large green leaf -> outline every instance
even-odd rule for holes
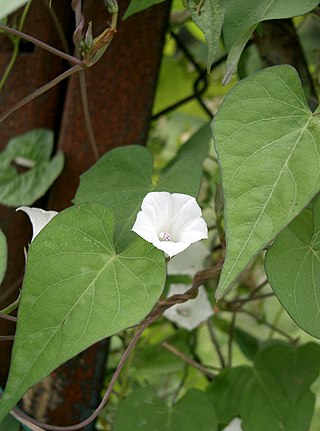
[[[0,283],[1,283],[4,277],[6,271],[7,263],[7,243],[6,238],[2,231],[0,229]]]
[[[252,372],[251,368],[246,366],[238,366],[240,367],[230,368],[222,371],[216,379],[208,386],[207,391],[208,396],[217,415],[219,425],[226,425],[235,417],[240,415],[240,406],[243,395],[243,391]]]
[[[242,427],[244,431],[308,431],[314,410],[315,396],[308,388],[319,372],[319,366],[312,363],[310,355],[313,355],[314,361],[319,364],[320,354],[320,346],[311,344],[299,348],[287,345],[279,346],[273,346],[261,352],[256,359],[252,373],[244,388],[241,406]]]
[[[11,1],[5,0],[0,0],[0,20],[1,20],[17,10],[18,9],[23,6],[29,1],[27,0],[9,0]]]
[[[209,431],[217,431],[217,422],[214,410],[213,411],[205,392],[195,389],[189,390],[185,396],[172,406],[167,406],[164,401],[154,397],[151,388],[140,388],[127,397],[121,405],[114,422],[114,431],[134,430],[145,431]]]
[[[131,230],[144,197],[151,191],[161,191],[185,193],[196,197],[199,190],[202,173],[201,165],[194,158],[184,157],[172,166],[170,170],[160,177],[156,186],[152,182],[152,157],[146,148],[139,146],[130,146],[114,149],[103,156],[94,166],[81,176],[79,187],[73,203],[99,203],[113,208],[116,217],[115,242],[117,249],[122,250],[134,236]]]
[[[164,1],[165,0],[131,0],[131,1],[122,19],[126,19],[133,15],[146,9],[156,4],[158,4]]]
[[[114,221],[112,210],[100,205],[86,205],[67,209],[52,219],[31,244],[23,287],[16,334],[9,377],[3,398],[0,402],[0,421],[16,403],[28,388],[39,381],[61,364],[96,342],[140,322],[152,308],[162,292],[165,281],[165,266],[163,253],[140,238],[136,238],[123,253],[117,254],[113,245]]]
[[[51,155],[53,148],[53,132],[47,129],[35,129],[10,140],[6,148],[0,155],[0,203],[4,205],[11,206],[31,205],[45,193],[62,171],[64,163],[64,157],[62,153],[59,153],[50,160]],[[21,173],[12,165],[13,161],[18,166],[27,166],[31,168]]]
[[[219,47],[221,31],[224,19],[224,9],[221,4],[221,0],[187,0],[186,3],[188,9],[191,15],[192,19],[204,34],[208,48],[207,70],[210,71],[213,62],[217,51]]]
[[[213,132],[221,170],[225,205],[225,220],[227,247],[225,262],[217,291],[217,298],[221,297],[258,252],[271,242],[280,231],[300,212],[320,189],[320,159],[319,108],[314,114],[308,109],[297,72],[290,66],[275,66],[257,73],[243,80],[230,91],[213,123]]]
[[[283,306],[294,320],[301,328],[315,337],[320,338],[320,323],[319,319],[320,309],[320,291],[319,287],[320,273],[320,198],[318,197],[315,202],[312,209],[305,209],[277,238],[266,254],[265,266],[269,282],[275,293]]]
[[[224,83],[229,82],[237,67],[238,61],[245,46],[259,22],[272,19],[276,19],[287,18],[307,13],[318,5],[319,0],[258,0],[222,0],[222,5],[226,8],[223,29],[223,36],[225,45],[229,53],[227,61]]]

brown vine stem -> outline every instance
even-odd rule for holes
[[[236,318],[236,312],[233,312],[230,326],[228,344],[228,368],[231,368],[232,364],[232,349],[234,334]]]
[[[275,332],[279,333],[280,334],[291,341],[291,342],[296,343],[298,339],[291,336],[274,325],[266,321],[262,318],[254,313],[251,312],[247,310],[240,309],[236,311],[239,312],[241,312],[248,315],[249,316],[256,320],[257,322],[262,324],[270,328]]]
[[[172,345],[170,343],[164,342],[160,345],[181,359],[187,364],[203,373],[205,375],[211,380],[215,379],[215,375],[209,371],[206,367],[199,363],[195,361],[191,358],[180,351]]]
[[[80,66],[81,68],[85,68],[86,66],[84,62],[78,59],[77,58],[57,49],[27,34],[14,29],[7,26],[1,25],[0,26],[0,30],[4,31],[4,32],[21,38],[28,41],[41,48],[74,64]]]
[[[80,65],[76,65],[66,71],[48,83],[39,88],[33,92],[3,113],[0,117],[0,123],[10,116],[13,113],[28,103],[41,95],[56,85],[63,80],[77,72],[83,69]]]
[[[17,318],[13,316],[10,316],[6,314],[0,312],[0,318],[10,321],[16,322],[17,320]]]
[[[215,333],[215,331],[214,327],[210,318],[207,321],[209,333],[211,340],[214,346],[216,351],[222,368],[226,368],[226,364],[221,349],[219,342]]]
[[[4,336],[0,336],[0,341],[12,341],[16,338],[15,337],[14,335],[2,335]]]
[[[219,262],[215,267],[206,269],[197,273],[194,278],[192,286],[188,291],[183,294],[174,295],[163,301],[159,301],[156,307],[138,327],[137,331],[125,351],[113,375],[106,392],[96,410],[85,420],[74,425],[63,427],[46,424],[36,420],[16,408],[12,411],[20,418],[25,419],[35,425],[43,428],[49,431],[75,431],[85,427],[94,421],[106,404],[121,371],[133,348],[134,348],[141,337],[145,329],[156,320],[161,317],[165,310],[178,303],[183,303],[190,299],[195,298],[198,292],[198,288],[203,284],[203,282],[217,275],[221,270],[222,266],[222,262]]]

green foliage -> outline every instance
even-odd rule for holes
[[[120,254],[116,253],[113,242],[114,228],[114,219],[112,211],[100,205],[85,205],[67,209],[55,217],[34,240],[30,248],[18,317],[18,322],[10,373],[6,388],[0,404],[0,420],[8,413],[28,388],[42,379],[62,363],[96,342],[140,322],[152,308],[162,292],[165,281],[165,270],[163,253],[139,238],[135,239],[126,250]]]
[[[6,148],[0,155],[0,203],[4,205],[15,207],[23,205],[31,205],[44,194],[60,174],[63,168],[64,162],[64,155],[60,152],[50,160],[51,155],[53,148],[54,133],[47,129],[36,129],[11,139]],[[25,172],[19,173],[16,167],[12,166],[13,162],[17,166],[29,168]]]
[[[251,377],[245,386],[241,403],[241,414],[244,431],[289,431],[309,431],[310,424],[314,409],[315,398],[309,387],[319,372],[320,346],[312,343],[299,348],[286,345],[273,346],[261,352],[255,361]],[[301,374],[301,365],[304,369]]]
[[[264,0],[260,1],[252,0],[222,0],[222,4],[225,8],[225,18],[223,28],[223,37],[226,48],[229,52],[226,67],[226,72],[224,78],[224,83],[228,83],[236,69],[242,52],[246,44],[259,23],[264,20],[287,18],[304,14],[315,8],[318,4],[318,0],[284,0],[280,1],[276,0]]]
[[[310,391],[310,387],[319,374],[320,346],[312,343],[299,347],[278,343],[262,350],[257,356],[252,367],[242,366],[224,370],[207,389],[208,395],[217,414],[219,424],[226,425],[233,417],[238,416],[242,418],[242,426],[244,431],[308,431],[314,408],[314,394]]]
[[[131,0],[131,1],[122,19],[126,19],[133,15],[146,9],[156,4],[158,4],[164,1],[165,0]]]
[[[142,431],[178,431],[182,430],[187,431],[217,431],[217,422],[214,410],[213,410],[205,393],[195,389],[189,390],[185,396],[172,406],[167,406],[166,403],[159,399],[154,397],[153,392],[150,388],[140,388],[132,393],[121,405],[116,417],[114,425],[114,431],[120,431],[132,429]]]
[[[320,311],[320,294],[319,290],[320,270],[320,249],[319,245],[320,225],[320,199],[318,196],[311,209],[307,209],[296,218],[287,228],[282,231],[268,251],[266,256],[265,265],[269,282],[281,303],[290,315],[301,328],[315,337],[320,338],[320,323],[318,318]]]
[[[29,1],[27,0],[9,0],[11,1],[5,0],[0,0],[0,20],[1,20],[17,10],[18,9],[23,6]]]
[[[230,91],[213,123],[213,132],[221,170],[225,205],[225,220],[227,247],[226,257],[217,292],[217,298],[221,297],[258,252],[264,248],[307,204],[320,189],[319,164],[319,120],[318,113],[312,113],[307,106],[298,75],[291,66],[275,66],[257,73],[245,79]]]
[[[9,414],[0,425],[0,431],[19,431],[20,429],[20,425],[18,421],[11,416]]]
[[[6,238],[2,231],[0,229],[0,283],[1,283],[4,277],[6,271],[7,263],[7,243]]]
[[[115,213],[116,226],[115,231],[115,244],[117,249],[121,250],[125,248],[134,235],[131,230],[144,197],[151,191],[163,191],[185,193],[196,197],[198,195],[202,174],[201,166],[197,161],[189,157],[184,157],[171,167],[169,171],[160,176],[157,186],[152,183],[153,167],[152,157],[146,148],[139,146],[130,146],[115,149],[107,153],[91,168],[81,176],[80,185],[74,200],[75,204],[84,203],[100,203],[113,209]]]
[[[233,417],[240,416],[240,406],[244,389],[251,374],[251,368],[246,366],[237,367],[228,369],[221,372],[212,384],[208,386],[207,393],[213,407],[216,412],[219,424],[227,425],[231,421]]]
[[[186,3],[188,9],[194,22],[202,31],[205,37],[208,48],[207,69],[209,73],[215,57],[219,46],[222,27],[224,19],[224,9],[221,4],[221,0],[187,0]]]

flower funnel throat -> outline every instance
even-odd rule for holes
[[[191,196],[178,193],[171,194],[167,192],[151,192],[146,195],[141,206],[141,210],[138,214],[132,230],[136,233],[159,249],[163,251],[170,257],[171,257],[183,251],[191,244],[200,240],[208,237],[208,232],[206,224],[202,216],[201,210],[195,199]]]

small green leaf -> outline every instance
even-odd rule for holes
[[[0,283],[2,282],[6,271],[7,265],[7,243],[6,238],[2,231],[0,229]]]
[[[27,0],[9,0],[11,1],[5,0],[0,0],[0,20],[1,20],[17,10],[18,9],[23,6],[29,1]]]
[[[288,18],[304,14],[315,8],[319,2],[318,0],[258,0],[221,0],[223,8],[225,6],[225,18],[223,28],[223,36],[225,45],[229,53],[227,61],[226,72],[223,82],[226,83],[230,81],[232,75],[235,71],[242,52],[245,46],[259,22],[272,19],[277,19]]]
[[[225,220],[227,249],[225,261],[216,295],[219,299],[259,251],[266,247],[285,226],[304,208],[320,189],[320,157],[319,112],[312,113],[308,108],[297,72],[290,66],[275,66],[257,73],[243,80],[230,91],[213,123],[213,132],[221,170],[225,205]]]
[[[222,27],[224,19],[224,9],[221,4],[221,0],[187,0],[186,4],[189,11],[194,22],[200,29],[203,33],[205,37],[208,48],[208,52],[207,69],[209,73],[219,46]]]
[[[320,244],[319,240],[320,230],[320,197],[318,197],[315,202],[312,210],[308,209],[304,210],[286,229],[282,231],[268,251],[266,255],[265,266],[269,283],[283,306],[293,319],[303,330],[320,339],[320,323],[319,319],[320,309],[320,293],[319,289],[320,271]]]
[[[207,387],[207,393],[213,407],[216,412],[219,424],[226,425],[235,417],[240,415],[240,406],[243,395],[243,391],[252,372],[250,368],[246,366],[238,366],[240,367],[230,368],[222,371],[214,381]]]
[[[5,150],[0,155],[0,203],[4,205],[15,207],[23,205],[31,205],[44,194],[60,174],[63,168],[64,160],[64,155],[60,152],[50,160],[51,155],[53,148],[53,132],[47,129],[36,129],[16,137],[10,140]],[[24,172],[20,173],[12,164],[13,163],[24,168],[30,168]]]
[[[131,0],[131,1],[123,17],[123,21],[124,20],[135,14],[144,10],[152,6],[160,3],[164,1],[165,0]]]
[[[100,205],[86,205],[67,209],[54,217],[35,239],[30,247],[18,316],[17,330],[14,345],[10,372],[6,388],[0,403],[0,422],[30,386],[38,382],[61,364],[101,339],[112,335],[130,326],[138,324],[149,312],[161,294],[165,281],[165,265],[163,253],[148,243],[139,238],[134,239],[128,248],[120,254],[116,253],[113,242],[114,220],[112,210]]]
[[[217,431],[217,422],[215,414],[205,392],[195,389],[189,390],[185,396],[172,406],[167,406],[164,401],[158,399],[153,396],[153,391],[149,388],[140,388],[127,397],[120,407],[117,413],[114,424],[114,431],[134,430],[145,431],[176,431],[180,430],[187,431]]]
[[[127,246],[134,235],[131,230],[144,197],[151,191],[161,191],[185,193],[196,197],[199,190],[202,174],[201,165],[195,160],[190,157],[185,157],[180,160],[167,172],[161,176],[157,185],[152,184],[152,157],[146,148],[139,146],[130,146],[114,149],[103,156],[94,166],[81,176],[80,184],[73,203],[99,203],[112,208],[115,213],[116,224],[115,231],[115,246],[120,250]]]
[[[320,347],[314,344],[304,346],[299,348],[283,344],[270,347],[262,351],[256,358],[252,374],[244,388],[241,406],[242,427],[246,431],[309,431],[310,424],[314,410],[315,398],[314,394],[310,391],[309,386],[319,373],[319,366],[312,364],[310,355],[315,354],[314,361],[319,363],[319,353]]]

